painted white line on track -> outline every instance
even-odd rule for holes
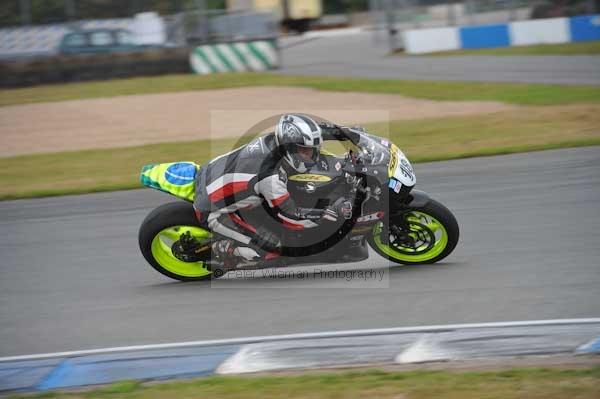
[[[176,349],[174,348],[238,345],[255,343],[294,340],[363,336],[427,332],[435,332],[460,329],[517,327],[553,325],[590,324],[600,323],[600,318],[585,318],[583,319],[562,319],[546,320],[499,322],[461,324],[403,327],[356,330],[335,331],[323,332],[250,337],[171,343],[129,346],[51,353],[1,357],[0,362],[32,360],[38,360],[52,358],[76,357],[88,355],[116,353],[149,350]]]

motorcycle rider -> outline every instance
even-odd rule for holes
[[[321,126],[310,117],[302,114],[285,114],[280,119],[274,133],[259,137],[248,144],[203,164],[197,174],[194,207],[198,221],[227,239],[215,241],[212,245],[213,256],[222,261],[237,256],[249,261],[275,258],[280,255],[281,241],[277,235],[262,226],[252,226],[243,219],[240,210],[262,206],[264,201],[274,216],[285,228],[296,230],[316,228],[323,221],[336,222],[340,216],[351,218],[352,206],[350,202],[342,198],[324,209],[298,207],[287,189],[287,173],[307,173],[318,164],[323,139]]]

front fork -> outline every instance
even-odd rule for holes
[[[397,236],[402,236],[402,233],[408,234],[410,230],[408,220],[403,216],[407,211],[424,207],[429,202],[430,198],[428,194],[422,191],[412,189],[412,187],[403,186],[399,193],[397,193],[391,189],[388,190],[388,195],[387,202],[389,211],[388,214],[388,223],[383,223],[381,234],[381,242],[386,245],[389,245],[390,227],[390,221],[394,220],[392,233]]]

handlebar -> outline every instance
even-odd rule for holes
[[[331,124],[319,124],[320,129],[321,127],[323,140],[349,141],[350,141],[356,144],[360,139],[360,135],[355,132],[353,132],[350,128],[342,126]]]

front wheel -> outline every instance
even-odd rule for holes
[[[200,226],[196,218],[191,204],[184,202],[172,202],[158,207],[147,216],[140,227],[138,238],[140,249],[144,257],[152,267],[164,275],[180,281],[191,281],[208,280],[213,277],[212,272],[206,267],[206,263],[202,261],[187,261],[174,249],[184,233],[199,242],[205,242],[208,252],[211,233]]]
[[[403,264],[428,264],[438,262],[450,254],[457,245],[459,237],[459,227],[454,215],[442,204],[430,198],[426,205],[420,208],[408,209],[404,213],[390,218],[387,230],[384,225],[388,220],[376,224],[368,238],[369,245],[380,255],[396,263]],[[388,234],[387,240],[383,235]]]

